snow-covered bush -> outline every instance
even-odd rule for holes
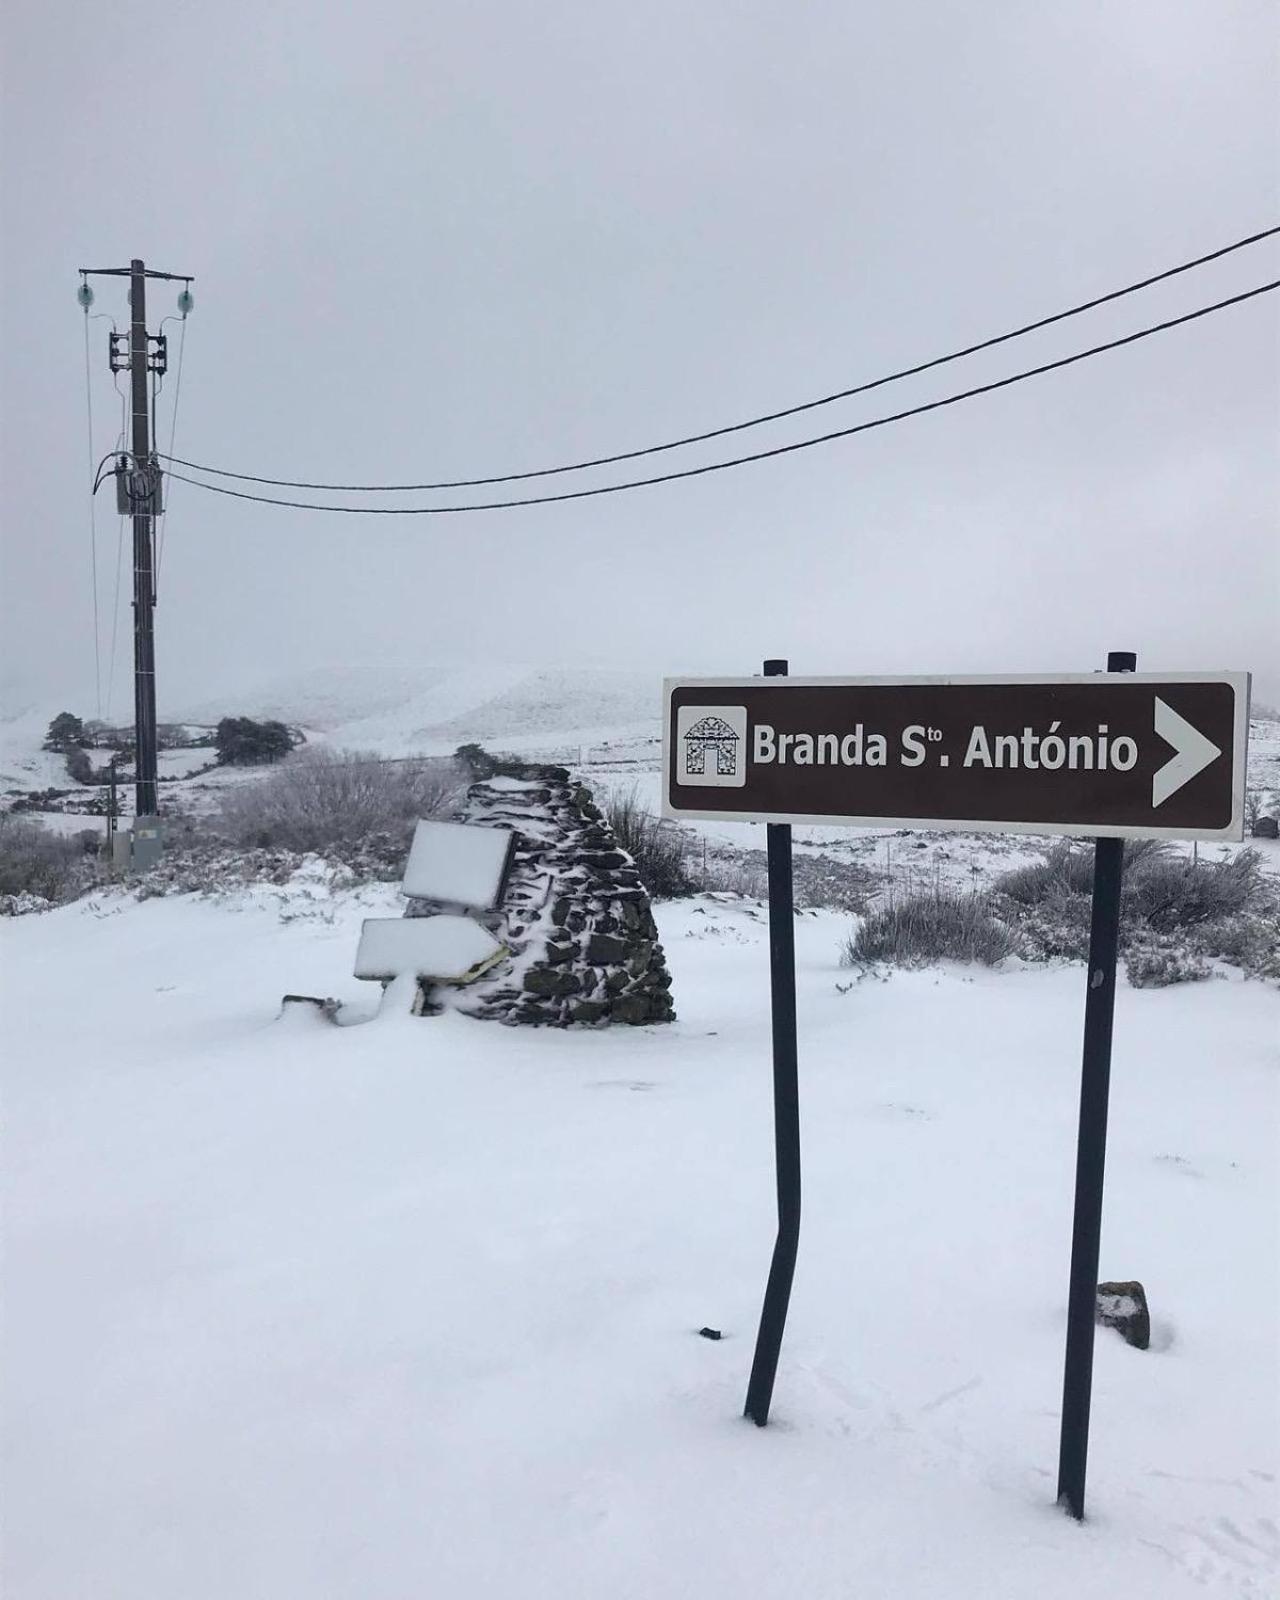
[[[0,894],[0,917],[11,916],[19,916],[53,909],[53,902],[41,896],[24,892],[17,894]]]
[[[642,882],[653,899],[670,899],[690,895],[696,891],[686,866],[687,843],[685,835],[674,825],[656,817],[644,804],[635,786],[628,790],[614,794],[605,802],[604,810],[618,844],[636,863]]]
[[[1215,861],[1197,861],[1167,848],[1147,852],[1133,872],[1122,898],[1123,911],[1133,920],[1162,931],[1203,924],[1244,913],[1258,903],[1265,890],[1260,853],[1251,849]]]
[[[1251,976],[1280,982],[1280,904],[1273,898],[1271,903],[1257,906],[1244,913],[1207,924],[1196,931],[1194,943],[1198,952],[1204,956],[1217,959],[1238,967]]]
[[[1131,946],[1124,955],[1124,966],[1130,983],[1134,988],[1164,987],[1179,983],[1202,980],[1211,976],[1211,969],[1203,957],[1188,949],[1185,942],[1169,936],[1144,939]]]
[[[1246,850],[1225,858],[1205,862],[1183,854],[1162,841],[1136,840],[1125,842],[1121,905],[1122,949],[1137,949],[1151,934],[1182,938],[1189,952],[1201,942],[1191,934],[1265,908],[1269,891],[1258,852]],[[1003,875],[995,884],[994,904],[998,913],[1019,930],[1032,957],[1084,959],[1088,951],[1094,854],[1090,846],[1063,843],[1049,852],[1043,860]]]
[[[288,887],[303,879],[326,894],[353,887],[361,876],[343,861],[277,847],[237,847],[189,834],[182,840],[172,841],[156,864],[130,884],[139,900],[186,894],[216,897],[236,893],[250,886]]]
[[[96,864],[79,840],[66,838],[27,818],[0,812],[0,897],[6,897],[9,915],[44,907],[34,902],[56,904],[69,900],[84,892],[97,881]]]
[[[869,913],[856,927],[843,948],[845,964],[865,966],[880,963],[909,967],[924,966],[944,959],[993,966],[1019,951],[1016,935],[993,914],[989,897],[973,892],[955,892],[939,888],[925,893],[914,894]]]
[[[436,759],[386,761],[369,754],[311,748],[290,757],[262,779],[226,791],[216,822],[219,833],[242,845],[339,855],[344,861],[359,855],[372,876],[395,876],[401,871],[415,821],[452,809],[463,788],[464,776],[452,761]]]

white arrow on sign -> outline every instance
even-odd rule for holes
[[[1152,784],[1152,806],[1157,808],[1206,767],[1223,751],[1157,696],[1154,701],[1154,728],[1156,733],[1175,749],[1176,754],[1154,774]]]

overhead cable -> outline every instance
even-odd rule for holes
[[[172,407],[169,446],[169,452],[173,451],[175,440],[181,392],[187,318],[185,314],[181,317],[181,324],[174,397]],[[162,567],[165,545],[165,536],[168,524],[169,497],[165,496],[162,502],[162,508],[157,521],[156,579],[157,584]],[[161,331],[166,322],[175,319],[168,316],[161,321]],[[163,458],[171,460],[171,455]]]
[[[278,487],[353,493],[399,493],[487,486],[576,472],[657,454],[775,422],[851,398],[993,348],[1120,299],[1280,234],[1279,224],[1253,234],[1198,257],[1053,314],[963,348],[828,395],[740,421],[659,444],[547,468],[475,478],[400,484],[349,484],[285,480],[221,469],[161,453],[163,459],[209,475]]]
[[[425,507],[348,506],[279,499],[216,485],[170,470],[168,475],[212,493],[263,504],[303,510],[366,516],[427,516],[464,514],[586,499],[701,476],[792,453],[873,430],[996,391],[1140,341],[1279,289],[1280,279],[1085,350],[949,396],[825,434],[730,459],[622,483],[504,501]]]
[[[95,692],[95,715],[101,718],[103,708],[101,658],[101,640],[96,522],[96,482],[89,496],[90,576],[92,591],[92,611],[94,646]],[[88,457],[91,467],[94,459],[94,429],[89,331],[89,309],[86,303],[84,326],[86,398]]]

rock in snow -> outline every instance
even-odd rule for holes
[[[1097,1289],[1096,1321],[1100,1324],[1117,1330],[1132,1347],[1147,1350],[1150,1343],[1150,1321],[1148,1305],[1143,1285],[1137,1281],[1117,1281],[1100,1283]]]

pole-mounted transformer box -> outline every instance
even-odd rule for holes
[[[120,515],[138,515],[159,516],[163,509],[163,474],[157,459],[153,457],[140,464],[132,457],[122,453],[117,459],[115,473],[117,488],[117,509]]]

